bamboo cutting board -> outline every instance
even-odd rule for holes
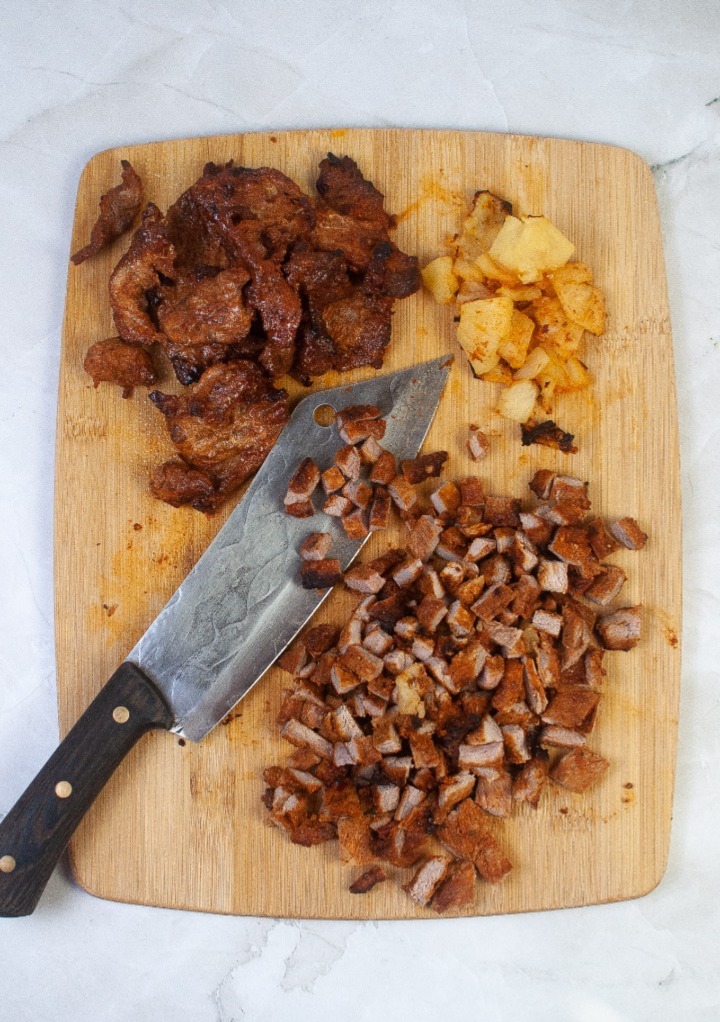
[[[327,150],[350,155],[386,196],[386,207],[399,215],[398,244],[425,263],[457,228],[475,189],[487,188],[511,200],[518,211],[545,214],[570,238],[608,296],[608,331],[586,343],[585,359],[596,380],[594,391],[559,398],[554,416],[575,435],[580,451],[571,457],[541,447],[520,448],[516,427],[493,414],[496,388],[474,379],[455,341],[451,312],[421,293],[397,304],[385,371],[395,370],[449,351],[459,355],[425,448],[450,451],[450,474],[456,478],[477,471],[465,452],[466,426],[473,421],[492,434],[491,454],[479,469],[489,492],[527,496],[527,482],[540,466],[589,479],[594,510],[606,516],[634,515],[651,537],[644,551],[612,558],[629,572],[623,602],[645,606],[644,639],[633,652],[608,654],[606,690],[590,745],[613,764],[602,782],[583,796],[552,789],[537,812],[525,807],[497,830],[515,868],[501,886],[478,883],[476,903],[464,914],[487,914],[571,906],[636,897],[651,890],[663,874],[669,840],[679,693],[681,568],[679,476],[672,351],[658,220],[650,170],[635,154],[609,146],[517,136],[418,130],[318,130],[172,141],[115,149],[93,157],[80,180],[71,251],[86,243],[101,194],[119,179],[119,159],[128,158],[145,181],[146,196],[164,209],[198,177],[207,160],[280,168],[312,194],[317,165]],[[336,842],[309,849],[295,846],[263,816],[261,769],[282,759],[286,749],[272,734],[284,676],[272,669],[233,715],[197,746],[165,733],[143,738],[100,796],[71,844],[72,867],[79,883],[92,894],[121,901],[238,914],[341,918],[400,918],[430,916],[390,882],[359,898],[347,886],[361,869],[339,865]],[[95,391],[81,364],[90,343],[114,334],[107,294],[108,274],[127,244],[127,235],[102,255],[69,272],[59,397],[55,550],[58,689],[61,730],[65,733],[167,600],[224,521],[229,509],[214,518],[155,502],[145,492],[149,470],[171,452],[162,421],[140,388],[130,401],[105,384]],[[340,620],[350,604],[346,593],[333,593],[315,621]],[[372,537],[364,556],[373,556],[394,541],[388,534]],[[367,368],[342,377],[348,383],[368,376]],[[319,386],[334,386],[339,379],[330,373]],[[302,389],[290,380],[287,387],[295,398]]]

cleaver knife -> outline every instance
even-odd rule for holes
[[[289,478],[303,458],[311,456],[322,472],[331,465],[341,443],[336,425],[325,426],[318,410],[326,406],[336,411],[351,405],[374,404],[388,422],[383,444],[400,460],[415,457],[426,436],[446,382],[452,359],[447,357],[353,385],[313,393],[301,401],[244,496],[191,572],[0,824],[0,916],[23,916],[33,912],[58,860],[81,819],[117,766],[143,734],[154,728],[168,730],[195,741],[202,739],[254,686],[326,598],[331,590],[306,590],[298,583],[300,543],[318,527],[317,519],[297,519],[284,513],[283,500]],[[345,571],[366,541],[349,539],[337,518],[323,517],[322,530],[333,534],[332,553]]]

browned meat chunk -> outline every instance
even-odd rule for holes
[[[338,412],[336,416],[336,423],[339,430],[351,422],[378,419],[381,417],[381,411],[376,405],[358,405],[347,407]]]
[[[515,778],[513,785],[513,799],[518,802],[526,802],[535,807],[537,806],[548,775],[548,762],[546,758],[535,757],[525,764]]]
[[[322,199],[316,204],[314,228],[308,238],[315,252],[293,254],[288,266],[288,279],[300,288],[307,305],[307,321],[301,325],[294,374],[305,382],[332,369],[342,371],[364,365],[380,368],[389,338],[393,300],[419,290],[420,278],[417,260],[399,251],[389,239],[388,231],[393,225],[393,218],[384,211],[382,194],[364,179],[352,159],[330,155],[321,164],[317,187]],[[347,273],[348,268],[355,274],[364,274],[361,282],[352,285]]]
[[[303,641],[308,654],[314,658],[319,657],[333,646],[337,640],[339,632],[335,626],[327,624],[316,626],[308,631],[304,636]]]
[[[603,777],[609,766],[608,762],[601,756],[585,748],[576,748],[562,756],[550,771],[550,777],[557,784],[576,792],[583,792]]]
[[[250,354],[259,343],[250,341],[243,345],[250,329],[252,314],[244,303],[243,288],[250,278],[243,268],[231,268],[209,276],[205,271],[191,273],[178,280],[175,286],[162,288],[162,297],[157,310],[157,319],[164,336],[161,343],[181,383],[186,385],[196,380],[207,367],[244,353]]]
[[[537,570],[537,580],[542,591],[565,594],[568,590],[568,566],[565,562],[556,560],[540,559]]]
[[[384,197],[373,184],[365,179],[354,161],[346,155],[339,158],[329,152],[327,157],[321,161],[316,186],[318,193],[329,206],[338,213],[361,221],[378,223],[386,230],[394,226],[394,218],[384,211]]]
[[[137,345],[127,343],[118,337],[97,342],[88,349],[83,363],[85,371],[91,376],[95,387],[101,382],[111,383],[123,388],[123,398],[131,397],[134,386],[149,387],[157,381],[157,375],[151,355],[147,350]]]
[[[564,526],[557,529],[551,543],[548,546],[548,550],[558,558],[572,565],[582,568],[585,563],[593,557],[592,552],[588,539],[587,529],[576,526]]]
[[[300,298],[295,290],[288,284],[275,263],[265,259],[252,267],[252,282],[246,291],[249,305],[258,311],[268,341],[260,356],[260,361],[273,379],[289,372],[295,357],[295,340],[302,313]]]
[[[359,221],[351,217],[339,214],[320,200],[315,207],[315,225],[310,235],[310,242],[315,249],[328,254],[339,254],[347,266],[354,272],[365,272],[370,264],[375,248],[387,240],[387,232],[385,228],[373,222]]]
[[[171,460],[155,468],[151,475],[149,488],[152,496],[176,507],[187,505],[202,511],[214,506],[216,495],[214,481],[206,472],[191,467],[184,462],[177,460]]]
[[[639,527],[635,519],[628,517],[624,517],[615,522],[610,525],[610,531],[615,538],[625,547],[632,550],[639,550],[644,547],[648,537]]]
[[[338,559],[321,559],[323,560],[305,561],[301,567],[300,572],[302,587],[308,589],[322,589],[329,588],[342,581],[342,576]]]
[[[521,424],[521,442],[522,446],[537,444],[557,449],[565,453],[577,453],[577,448],[574,444],[574,434],[564,431],[551,420],[547,420],[537,424]]]
[[[596,557],[601,560],[621,547],[616,538],[609,532],[602,519],[598,517],[591,520],[587,526],[588,537],[593,551]]]
[[[281,260],[292,243],[307,234],[315,220],[310,200],[293,181],[276,169],[235,167],[232,161],[224,166],[207,164],[201,177],[179,200],[186,207],[193,205],[196,221],[203,225],[204,233],[219,239],[230,260],[240,259],[249,265],[267,258]]]
[[[323,509],[324,513],[330,516],[342,518],[352,510],[352,502],[340,494],[335,493],[330,496],[323,505]]]
[[[438,886],[431,902],[432,908],[440,914],[449,910],[463,908],[474,900],[475,878],[475,872],[471,862],[462,860],[455,860],[449,867],[445,878]]]
[[[354,894],[363,894],[368,892],[378,884],[385,881],[387,878],[386,874],[382,867],[378,865],[374,865],[358,877],[349,887],[350,892]]]
[[[150,202],[143,214],[142,223],[133,236],[129,249],[114,269],[109,282],[110,301],[117,330],[122,339],[131,343],[149,345],[162,339],[152,320],[147,295],[162,282],[162,278],[174,279],[176,274],[174,266],[175,250],[170,240],[167,224],[159,209]]]
[[[520,501],[514,498],[495,496],[486,496],[485,505],[484,520],[494,526],[518,528],[520,524],[519,515]]]
[[[613,565],[603,565],[603,571],[593,579],[591,583],[584,591],[584,597],[601,606],[606,606],[618,595],[626,579],[626,574],[620,567]]]
[[[348,537],[357,541],[364,539],[369,533],[368,515],[360,508],[342,515],[341,522]]]
[[[387,297],[398,298],[408,297],[418,291],[422,282],[417,258],[400,251],[391,241],[381,243],[374,248],[364,280],[364,286],[370,291]]]
[[[331,368],[341,372],[367,365],[377,368],[382,366],[384,354],[390,339],[390,323],[393,303],[392,299],[367,293],[362,287],[356,287],[351,294],[327,305],[322,312],[323,326],[334,347]],[[314,374],[308,370],[309,376]]]
[[[369,478],[371,482],[387,486],[396,477],[396,460],[392,452],[383,450],[373,466],[370,473]]]
[[[362,508],[366,508],[370,505],[373,495],[373,489],[368,483],[361,479],[348,481],[342,489],[342,495],[348,499],[356,506]]]
[[[369,439],[377,441],[383,438],[386,430],[386,423],[384,419],[374,419],[372,420],[358,420],[346,423],[339,431],[341,437],[347,444],[360,444]]]
[[[417,493],[414,487],[401,476],[397,476],[388,484],[388,491],[393,501],[401,511],[409,511],[417,504]]]
[[[405,479],[414,484],[418,484],[430,478],[439,476],[449,455],[445,450],[418,456],[411,460],[404,460],[401,464],[401,469]]]
[[[555,694],[542,716],[543,723],[557,725],[585,733],[589,732],[593,726],[600,694],[584,686],[572,685],[563,688]]]
[[[469,435],[467,443],[468,450],[472,458],[477,461],[483,460],[487,454],[490,446],[488,437],[475,425],[469,426]]]
[[[471,861],[482,878],[492,883],[497,883],[505,877],[512,867],[488,828],[487,818],[479,807],[471,799],[465,799],[448,817],[445,823],[439,828],[438,835],[443,844],[451,851],[460,857]]]
[[[89,243],[71,256],[72,262],[77,265],[101,251],[129,229],[140,210],[143,199],[143,187],[141,179],[127,160],[121,160],[122,182],[101,196],[100,203],[100,214],[92,229]]]
[[[288,419],[287,396],[285,391],[274,389],[257,365],[245,360],[238,360],[227,364],[212,366],[180,396],[155,391],[149,396],[165,417],[169,434],[179,453],[191,467],[202,470],[214,480],[216,494],[201,508],[196,500],[192,505],[200,510],[213,511],[227,495],[233,492],[261,465]]]
[[[641,632],[641,618],[640,607],[627,607],[599,619],[596,626],[604,647],[610,650],[630,650],[639,643]]]
[[[424,860],[420,865],[410,881],[404,886],[404,890],[416,901],[423,906],[427,905],[430,901],[437,888],[447,875],[450,860],[444,856],[435,856]]]
[[[352,480],[356,480],[360,477],[361,469],[361,459],[358,451],[353,445],[346,445],[337,451],[334,457],[335,464],[347,479]]]
[[[329,552],[332,542],[331,536],[327,533],[317,532],[312,532],[302,543],[300,549],[300,554],[302,559],[311,561],[324,560]]]
[[[389,493],[384,487],[376,486],[374,490],[373,500],[370,508],[369,521],[369,527],[370,531],[382,530],[388,527],[390,522],[391,501]]]
[[[290,478],[284,500],[284,504],[287,510],[294,504],[307,501],[310,497],[320,482],[320,471],[311,458],[307,457],[303,460]]]
[[[381,590],[385,584],[385,579],[377,570],[370,565],[366,564],[364,565],[359,565],[349,570],[345,575],[345,583],[347,587],[356,591],[367,594],[371,593],[375,594]]]
[[[346,479],[339,467],[333,466],[322,473],[321,478],[323,488],[326,494],[331,494],[340,489],[345,485]]]

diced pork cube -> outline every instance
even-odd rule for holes
[[[446,482],[431,494],[430,499],[436,511],[439,515],[452,515],[457,511],[460,504],[460,490],[453,482]]]
[[[318,561],[326,558],[332,544],[332,538],[329,533],[313,532],[308,535],[301,545],[299,553],[302,559],[310,561]]]
[[[389,451],[383,450],[371,469],[369,478],[372,483],[387,485],[396,477],[396,460],[394,455]]]
[[[473,459],[477,461],[483,460],[487,454],[490,446],[488,437],[477,426],[471,425],[469,428],[469,434],[467,442],[468,451]]]
[[[408,542],[408,548],[411,553],[422,561],[427,561],[431,556],[436,548],[443,530],[443,525],[430,515],[423,515],[416,521],[411,530]]]
[[[537,572],[537,580],[542,590],[547,592],[564,593],[568,592],[568,564],[562,561],[545,559],[544,558],[539,561]]]
[[[599,619],[596,626],[604,647],[610,650],[628,650],[636,646],[640,639],[641,633],[641,616],[640,607],[626,607]]]
[[[624,517],[612,523],[609,528],[612,535],[616,539],[625,547],[632,550],[639,550],[644,547],[648,537],[640,528],[634,518],[630,517]]]
[[[348,537],[356,541],[364,539],[369,533],[367,518],[366,514],[361,507],[346,514],[341,519],[341,523]]]
[[[551,779],[557,784],[576,792],[583,792],[603,777],[609,766],[608,762],[601,756],[592,752],[586,748],[577,748],[561,757],[550,772]]]
[[[381,486],[375,486],[371,506],[370,504],[369,527],[371,532],[385,529],[389,526],[390,520],[391,503],[390,496],[386,488]]]
[[[384,437],[386,430],[386,423],[384,419],[364,419],[349,422],[340,428],[339,432],[342,439],[348,444],[357,444],[367,440],[371,437],[378,441]]]
[[[437,888],[447,875],[450,861],[446,856],[435,856],[423,860],[421,864],[409,882],[404,886],[404,890],[417,902],[422,906],[426,906],[432,898]]]
[[[301,565],[300,574],[302,586],[307,589],[319,589],[330,588],[342,580],[339,561],[335,559],[323,559],[312,561],[306,561]]]
[[[334,457],[335,464],[341,471],[346,478],[350,480],[355,480],[360,477],[361,467],[361,461],[359,451],[353,446],[348,444],[337,451]]]
[[[328,495],[341,489],[346,484],[346,478],[337,466],[334,465],[321,474],[321,480],[324,491]]]
[[[401,466],[402,473],[406,480],[413,484],[419,484],[430,478],[439,476],[448,457],[448,453],[443,450],[429,454],[419,455],[415,458],[402,461]]]
[[[296,719],[289,719],[281,729],[280,735],[295,746],[308,748],[317,755],[324,759],[332,759],[333,747],[331,743]]]

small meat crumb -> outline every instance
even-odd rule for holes
[[[383,882],[388,878],[382,867],[378,865],[375,865],[360,875],[349,887],[349,891],[354,894],[364,894],[368,892],[378,884]]]
[[[469,436],[467,442],[468,450],[473,460],[478,461],[483,460],[487,455],[490,446],[488,437],[475,425],[469,426]]]

